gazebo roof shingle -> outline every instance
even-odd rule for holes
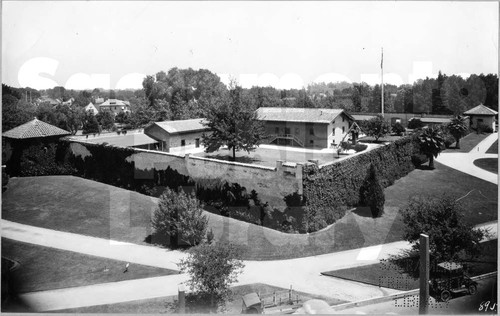
[[[16,139],[25,139],[46,137],[57,136],[63,136],[71,134],[71,133],[58,127],[52,125],[39,120],[35,118],[35,119],[12,129],[3,133],[2,136],[9,138]]]

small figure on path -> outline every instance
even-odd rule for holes
[[[125,270],[122,272],[124,273],[128,272],[129,264],[128,262],[125,267]]]

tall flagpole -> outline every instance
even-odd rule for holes
[[[383,74],[383,48],[382,46],[381,63],[381,113],[383,117],[384,115],[384,91]]]

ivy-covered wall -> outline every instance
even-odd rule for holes
[[[304,167],[303,180],[303,191],[306,207],[307,209],[319,212],[325,209],[332,209],[333,206],[340,205],[356,206],[360,201],[360,190],[367,176],[370,164],[374,165],[378,171],[381,184],[385,187],[392,185],[394,181],[406,175],[415,168],[411,157],[419,153],[419,146],[414,136],[410,136],[398,140],[389,144],[339,162],[319,168],[315,165],[308,164]]]

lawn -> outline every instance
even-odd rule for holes
[[[473,132],[460,139],[460,149],[455,149],[455,144],[452,144],[452,147],[445,150],[443,153],[447,153],[458,152],[465,153],[469,152],[483,140],[491,134],[482,133],[484,134],[478,134],[474,132]]]
[[[134,301],[122,303],[86,307],[82,308],[53,311],[59,313],[123,313],[146,314],[174,313],[176,306],[177,296],[169,296],[152,299]],[[258,283],[248,285],[232,287],[233,296],[232,301],[228,302],[224,313],[233,314],[240,314],[242,309],[242,296],[249,293],[255,292],[266,298],[265,301],[267,302],[274,291],[279,292],[286,292],[286,289]],[[347,302],[341,300],[298,292],[294,292],[293,296],[295,300],[295,294],[299,294],[299,304],[311,299],[322,299],[326,301],[331,305],[336,305]],[[189,303],[186,303],[186,313],[208,313],[208,310],[201,308],[189,311]]]
[[[496,140],[492,145],[486,152],[488,154],[498,154],[498,140]]]
[[[377,286],[386,287],[404,291],[415,289],[419,287],[419,267],[418,257],[386,260],[379,263],[360,267],[331,271],[321,273],[324,275],[365,283]],[[497,270],[497,254],[498,240],[493,240],[480,244],[481,252],[480,256],[472,260],[468,260],[464,261],[468,267],[467,275],[475,276],[495,271]]]
[[[480,168],[490,172],[498,174],[498,159],[496,158],[483,158],[479,159],[473,161],[474,165]]]
[[[284,147],[280,149],[262,148],[258,147],[255,151],[248,153],[245,151],[240,151],[236,152],[236,162],[255,164],[271,167],[275,167],[277,159],[293,163],[301,163],[306,162],[309,160],[318,160],[319,165],[320,164],[328,163],[337,159],[337,154],[329,153],[319,153],[308,151],[303,152],[292,150],[288,150]],[[204,152],[191,154],[194,156],[204,157],[222,160],[227,160],[232,161],[232,151],[225,149],[221,149],[212,153],[206,153]]]
[[[14,270],[12,275],[14,282],[15,290],[19,293],[48,290],[89,285],[119,281],[177,274],[177,271],[134,264],[129,265],[128,272],[124,273],[125,262],[98,257],[25,243],[2,238],[2,257],[19,262],[19,268]]]
[[[302,257],[327,253],[401,240],[404,227],[398,210],[405,206],[410,196],[418,194],[437,194],[448,193],[458,197],[464,197],[460,201],[464,204],[466,219],[474,224],[497,220],[497,205],[498,194],[496,185],[447,167],[436,162],[436,170],[415,170],[389,187],[385,189],[385,214],[381,218],[373,219],[366,208],[358,208],[348,213],[333,225],[319,232],[308,234],[289,234],[210,213],[206,213],[209,218],[209,226],[213,229],[215,240],[228,241],[240,246],[244,252],[244,258],[251,260],[269,260]],[[150,219],[158,199],[93,181],[71,176],[52,176],[50,177],[12,178],[2,197],[2,217],[15,222],[69,232],[147,245],[146,239],[151,232]]]

